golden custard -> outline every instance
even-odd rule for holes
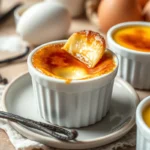
[[[122,28],[117,31],[113,34],[113,38],[116,42],[117,43],[122,46],[133,50],[144,52],[150,52],[150,27],[146,26],[130,26],[128,27]]]
[[[143,111],[143,119],[149,128],[150,126],[150,105],[146,107]]]
[[[97,76],[108,73],[112,71],[113,71],[116,66],[116,64],[113,58],[112,54],[106,51],[103,56],[94,68],[88,68],[86,65],[75,58],[67,52],[64,50],[62,48],[64,44],[51,44],[53,45],[48,45],[40,49],[33,55],[32,60],[33,66],[38,70],[44,74],[52,77],[64,79],[69,81],[73,79],[84,79],[91,78],[95,76]]]

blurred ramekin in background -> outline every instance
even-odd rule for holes
[[[38,47],[29,54],[28,61],[28,66],[29,72],[32,78],[33,87],[34,93],[36,97],[39,110],[40,114],[45,120],[58,125],[68,127],[81,127],[90,125],[95,123],[101,120],[106,114],[108,112],[111,100],[113,84],[114,83],[114,79],[117,73],[118,61],[115,54],[108,50],[113,56],[114,60],[116,63],[116,68],[112,71],[110,73],[88,79],[80,80],[73,80],[68,84],[66,84],[66,81],[62,79],[58,79],[53,77],[47,76],[35,69],[32,63],[32,57],[36,51],[47,45],[53,44],[66,43],[66,39],[61,41],[56,41],[44,44]]]
[[[134,26],[146,26],[150,27],[150,23],[142,22],[124,22],[126,23],[121,23],[114,26],[110,28],[107,34],[107,38],[108,48],[111,48],[112,51],[117,54],[119,61],[118,75],[131,84],[134,88],[148,90],[150,89],[150,52],[144,52],[132,50],[124,47],[116,43],[116,42],[113,38],[113,34],[120,29],[127,27]],[[138,34],[140,34],[139,32]]]
[[[150,106],[150,96],[146,98],[141,102],[140,103],[137,108],[136,115],[137,132],[136,150],[150,150],[150,129],[146,124],[143,119],[143,110],[148,106]]]

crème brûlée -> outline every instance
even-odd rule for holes
[[[147,126],[150,127],[150,105],[149,105],[143,110],[143,114],[141,115],[143,115],[143,119]]]
[[[141,52],[150,52],[150,26],[142,26],[138,25],[138,26],[133,25],[135,26],[130,26],[121,28],[119,29],[115,32],[114,31],[113,37],[114,41],[120,45],[131,50],[133,50]]]
[[[65,45],[63,43],[61,44],[53,44],[47,45],[43,47],[36,52],[34,54],[32,58],[32,63],[35,68],[39,71],[46,75],[57,78],[64,79],[67,81],[69,81],[73,79],[85,79],[92,78],[96,76],[100,76],[101,75],[106,74],[112,71],[116,68],[116,63],[113,57],[112,53],[106,50],[102,57],[99,61],[94,68],[88,68],[87,65],[77,59],[70,54],[66,51],[61,48]]]

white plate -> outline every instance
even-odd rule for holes
[[[63,142],[53,138],[54,137],[49,137],[35,130],[20,125],[16,123],[9,122],[11,126],[23,135],[28,138],[33,140],[38,141],[52,147],[68,149],[82,149],[95,147],[104,145],[114,141],[118,139],[124,135],[134,126],[135,122],[135,113],[136,107],[139,102],[139,99],[134,89],[127,83],[120,78],[116,78],[115,80],[112,97],[112,102],[110,110],[106,117],[105,117],[99,122],[94,125],[82,128],[77,129],[79,135],[77,141],[67,142]],[[37,112],[36,105],[33,95],[31,79],[30,75],[27,73],[22,75],[16,79],[10,84],[6,90],[3,95],[2,104],[3,110],[25,117],[39,121],[44,121]]]

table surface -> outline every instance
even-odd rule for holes
[[[0,66],[0,74],[8,79],[9,83],[11,81],[16,77],[27,70],[27,66],[26,61],[21,61],[23,62],[11,64],[2,66]],[[69,31],[68,36],[72,33],[80,30],[87,29],[97,31],[99,32],[98,28],[97,28],[88,21],[85,17],[80,17],[82,18],[74,19],[73,18],[72,23]],[[5,23],[0,24],[0,36],[3,35],[15,35],[15,25],[13,17],[13,14],[9,19],[4,22]],[[0,130],[0,150],[15,150],[8,138],[6,133],[2,130]],[[17,2],[22,1],[20,0],[3,0],[2,3],[2,12],[6,11],[6,10],[12,6]],[[150,91],[137,91],[137,92],[139,95],[140,99],[142,99],[149,95],[150,95]],[[3,58],[9,56],[7,55],[11,55],[7,52],[0,52],[0,57]],[[127,149],[130,150],[135,150],[135,147],[133,148],[128,147]],[[27,2],[27,0],[22,0],[23,2]]]

